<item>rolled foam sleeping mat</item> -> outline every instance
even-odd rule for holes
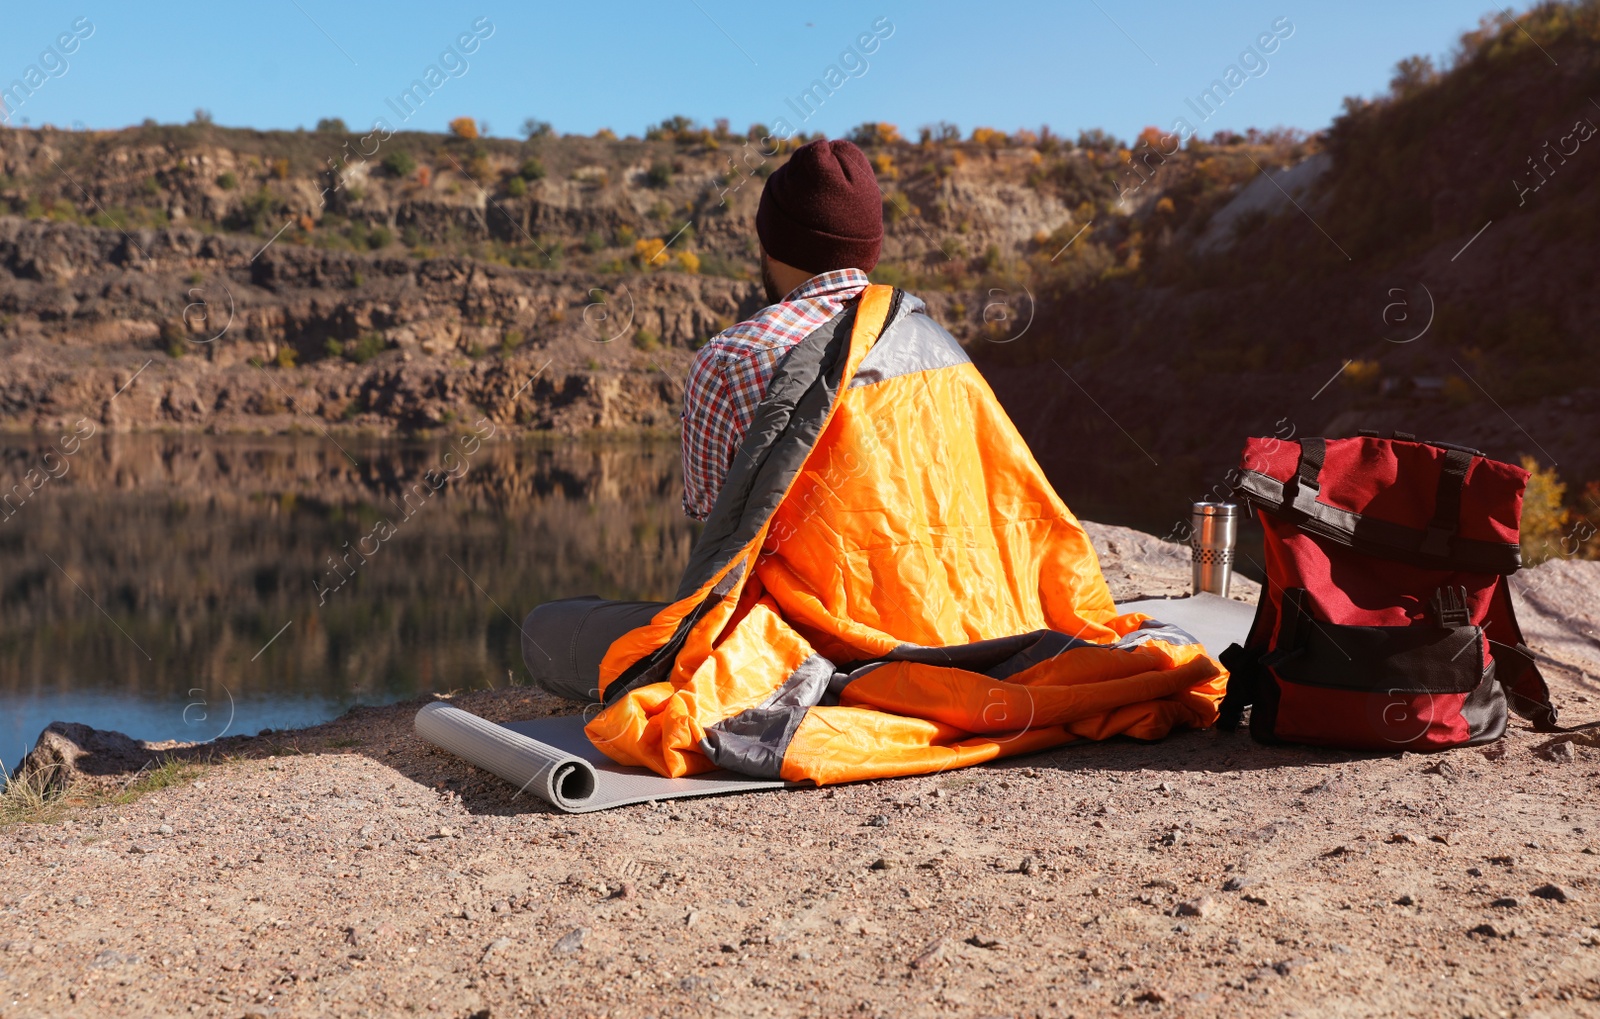
[[[582,716],[563,716],[497,724],[440,701],[422,707],[413,724],[419,737],[499,777],[564,812],[581,813],[647,801],[785,787],[784,781],[759,779],[721,770],[672,780],[644,768],[621,766],[593,746],[585,732]]]
[[[421,708],[413,726],[420,737],[486,770],[564,810],[583,810],[583,804],[593,796],[597,784],[594,767],[586,760],[444,703],[436,702]]]

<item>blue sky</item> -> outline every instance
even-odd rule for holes
[[[1098,125],[1126,139],[1149,123],[1168,128],[1193,98],[1281,17],[1294,26],[1258,77],[1249,79],[1200,130],[1326,126],[1347,94],[1371,95],[1384,89],[1395,61],[1417,52],[1440,57],[1494,5],[1486,0],[1430,0],[1198,4],[1187,0],[1064,0],[1054,3],[909,2],[772,4],[701,0],[653,0],[647,3],[331,3],[314,0],[257,0],[251,3],[88,3],[9,4],[0,38],[0,88],[20,76],[79,18],[88,18],[94,31],[13,114],[13,122],[113,129],[153,117],[162,122],[187,122],[196,106],[209,109],[219,124],[265,128],[311,127],[322,116],[340,116],[356,129],[393,114],[386,106],[481,17],[494,27],[466,64],[405,126],[438,131],[452,116],[469,115],[488,121],[495,135],[514,136],[528,115],[551,122],[559,132],[588,133],[609,126],[623,136],[676,113],[703,121],[726,116],[738,128],[788,115],[797,129],[838,135],[866,119],[896,122],[905,133],[939,120],[1009,129],[1047,124],[1064,135]],[[787,105],[881,17],[877,50],[803,125]]]

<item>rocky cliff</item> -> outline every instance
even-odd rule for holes
[[[0,421],[14,428],[56,429],[85,414],[113,429],[237,431],[312,429],[415,431],[486,417],[511,431],[668,426],[693,338],[707,336],[755,306],[753,286],[729,279],[671,273],[600,280],[575,272],[519,269],[458,255],[414,260],[281,244],[256,255],[257,241],[178,228],[132,232],[0,219],[0,287],[6,366],[0,377]]]

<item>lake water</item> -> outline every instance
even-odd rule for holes
[[[77,721],[147,739],[200,739],[324,721],[356,703],[380,703],[424,694],[522,680],[517,625],[531,606],[578,593],[665,599],[674,588],[698,528],[681,514],[677,447],[666,443],[479,444],[461,440],[424,444],[334,444],[327,439],[129,436],[102,434],[63,444],[58,437],[0,439],[0,475],[7,490],[34,470],[37,490],[0,506],[0,755],[10,767],[51,720]]]
[[[699,530],[680,513],[680,459],[676,443],[571,440],[553,443],[475,443],[469,428],[447,440],[425,443],[331,441],[322,435],[265,438],[107,434],[0,438],[0,554],[0,761],[11,767],[49,721],[76,721],[146,739],[196,740],[310,724],[335,717],[355,703],[376,704],[442,691],[524,682],[517,625],[530,608],[549,599],[592,593],[614,598],[668,598]],[[1163,532],[1183,500],[1173,493],[1157,511],[1147,493],[1124,494],[1077,471],[1062,494],[1083,516]]]

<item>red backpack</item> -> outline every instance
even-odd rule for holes
[[[1462,446],[1363,432],[1359,438],[1248,439],[1236,491],[1255,511],[1265,532],[1265,583],[1246,645],[1233,645],[1220,658],[1231,674],[1221,725],[1235,728],[1251,703],[1250,733],[1261,742],[1290,742],[1356,749],[1428,751],[1491,741],[1505,733],[1508,705],[1541,730],[1555,731],[1556,711],[1515,618],[1507,577],[1520,568],[1519,523],[1526,471]]]

